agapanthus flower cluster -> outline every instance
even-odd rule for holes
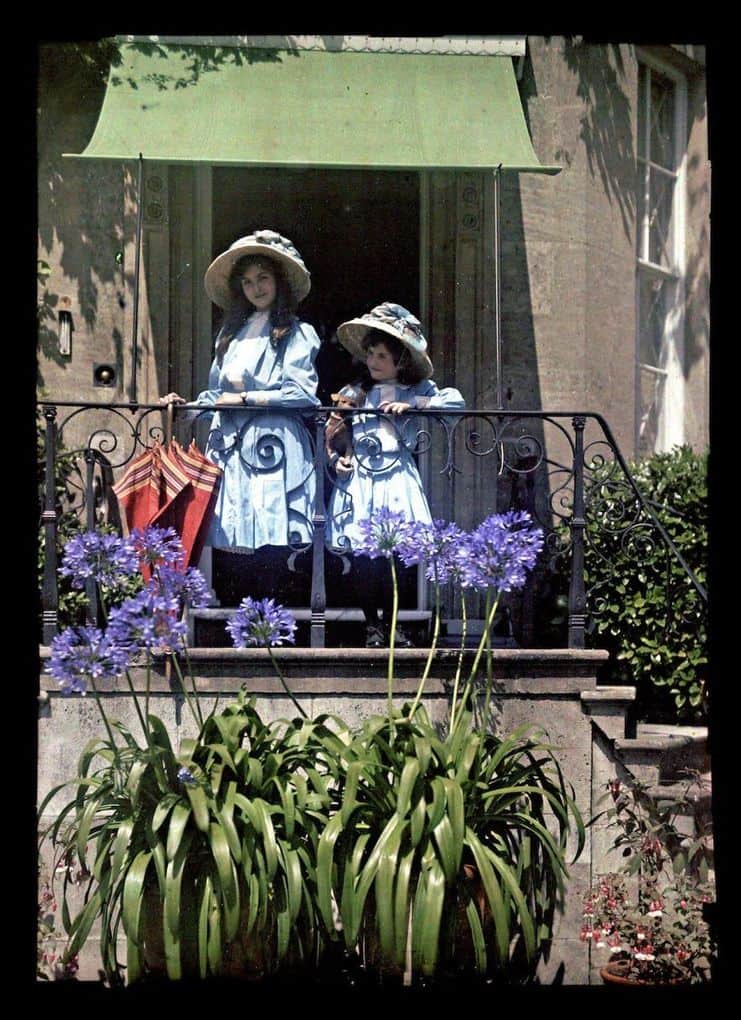
[[[70,578],[72,586],[79,589],[84,588],[87,581],[92,579],[102,586],[108,588],[116,588],[129,579],[139,569],[139,559],[138,554],[131,540],[114,535],[92,531],[77,535],[70,539],[65,548],[60,569],[61,574]]]
[[[75,693],[85,694],[89,682],[100,678],[121,676],[129,666],[130,651],[119,644],[108,634],[95,627],[84,626],[80,627],[70,627],[53,639],[48,671],[60,684],[64,693]]]
[[[361,534],[360,540],[353,546],[353,554],[358,555],[364,555],[373,558],[383,557],[390,558],[399,548],[406,541],[410,525],[402,511],[393,511],[387,507],[381,507],[368,518],[358,521],[358,527]]]
[[[425,575],[428,580],[441,585],[453,580],[458,580],[460,570],[457,551],[467,536],[456,524],[438,519],[434,519],[430,524],[422,522],[409,522],[396,550],[404,565],[410,566],[421,563],[425,563]]]
[[[177,771],[177,777],[178,781],[187,786],[194,786],[198,785],[198,781],[190,770],[187,767],[183,766]]]
[[[117,644],[134,652],[139,649],[162,652],[172,651],[180,645],[187,632],[187,625],[178,617],[179,603],[177,597],[161,594],[155,586],[148,586],[135,596],[110,611],[107,633]]]
[[[426,579],[442,584],[452,580],[464,587],[480,590],[510,591],[524,587],[528,572],[533,569],[544,544],[543,529],[533,524],[531,516],[527,511],[514,511],[488,516],[473,532],[464,532],[456,524],[434,519],[431,523],[407,521],[404,514],[382,506],[369,517],[359,522],[361,537],[352,550],[357,555],[388,558],[395,554],[408,566],[424,562]]]
[[[175,529],[152,526],[134,531],[126,538],[92,532],[77,536],[66,545],[61,571],[79,588],[92,578],[104,591],[121,590],[132,577],[142,572],[149,578],[141,590],[109,610],[105,631],[92,627],[70,628],[53,639],[49,670],[65,692],[85,693],[88,683],[104,676],[117,676],[125,672],[142,651],[168,653],[182,645],[187,629],[181,617],[182,606],[186,602],[195,607],[205,605],[209,595],[205,577],[195,568],[184,568],[185,552]]]
[[[492,589],[498,592],[507,592],[522,588],[526,582],[528,572],[532,570],[543,547],[543,529],[533,525],[531,515],[525,511],[512,511],[489,516],[458,546],[456,554],[462,586],[481,590]]]
[[[254,646],[271,647],[295,642],[296,623],[292,614],[270,598],[255,600],[250,597],[245,597],[227,624],[227,629],[231,636],[234,646],[238,648]]]
[[[135,553],[142,568],[150,568],[161,567],[178,569],[182,570],[184,564],[185,552],[181,541],[177,533],[172,527],[162,528],[155,526],[150,526],[144,529],[134,529],[129,536],[129,541]]]
[[[196,608],[207,605],[210,595],[205,576],[196,568],[190,567],[184,570],[164,563],[156,567],[151,584],[164,596],[180,600],[186,600],[191,607]]]

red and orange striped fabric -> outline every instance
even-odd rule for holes
[[[120,506],[122,522],[125,533],[152,525],[174,528],[180,537],[185,550],[187,567],[196,564],[200,557],[211,520],[222,473],[221,469],[206,458],[192,441],[187,451],[174,439],[165,448],[158,442],[134,459],[122,478],[112,487]]]

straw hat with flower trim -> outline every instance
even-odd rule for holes
[[[344,322],[337,328],[337,338],[356,359],[365,360],[365,352],[362,343],[369,330],[379,330],[392,336],[403,344],[407,350],[411,360],[423,379],[431,377],[433,373],[433,366],[426,353],[427,343],[421,329],[421,324],[415,316],[402,306],[391,302],[384,302],[362,316]]]
[[[310,275],[299,252],[290,240],[274,231],[265,229],[256,231],[252,234],[238,239],[224,252],[215,258],[206,271],[204,278],[205,289],[213,302],[223,308],[227,307],[232,301],[229,286],[229,277],[234,264],[243,257],[250,255],[263,255],[279,263],[294,296],[297,302],[301,301],[309,292],[311,285]]]

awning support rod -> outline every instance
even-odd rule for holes
[[[503,409],[502,349],[501,330],[501,273],[502,269],[501,250],[500,212],[501,180],[502,164],[494,169],[494,205],[493,216],[494,270],[494,331],[496,378],[495,403],[496,409]]]
[[[137,221],[135,259],[134,284],[132,336],[132,357],[130,403],[138,405],[137,394],[138,340],[139,285],[140,281],[140,265],[142,238],[143,210],[143,157],[140,151],[138,170],[137,203]]]

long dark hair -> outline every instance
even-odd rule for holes
[[[365,336],[361,343],[362,349],[366,354],[370,347],[375,346],[380,343],[384,343],[391,355],[397,370],[397,381],[403,385],[413,385],[422,380],[424,376],[414,363],[406,345],[392,335],[384,331],[372,328]]]
[[[236,261],[231,269],[228,279],[230,302],[225,311],[216,346],[216,355],[219,365],[223,360],[224,354],[245,320],[256,309],[245,297],[241,282],[243,275],[250,266],[256,265],[272,273],[276,283],[276,298],[270,310],[271,340],[275,343],[293,328],[297,320],[296,309],[298,304],[286,278],[280,263],[268,256],[248,254]]]

